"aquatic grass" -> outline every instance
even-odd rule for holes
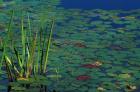
[[[39,65],[41,57],[41,45],[40,47],[41,43],[41,40],[39,40],[37,44],[38,48],[37,46],[37,59],[35,60],[33,70],[34,68],[34,73],[36,76],[39,72]],[[39,39],[40,39],[40,38],[39,37]]]
[[[33,66],[35,53],[36,45],[37,37],[37,33],[36,35],[32,41],[33,41],[31,44],[30,50],[27,50],[28,56],[27,67],[27,71],[26,78],[30,77],[28,76],[31,75],[32,70]]]
[[[27,20],[28,25],[29,37],[30,39],[31,37],[31,22],[29,12],[28,15],[28,22]],[[31,39],[30,40],[31,42]]]
[[[7,33],[8,35],[0,41],[1,49],[2,53],[3,52],[1,57],[0,64],[0,71],[3,71],[1,69],[3,66],[4,62],[3,62],[5,58],[6,52],[6,47],[10,46],[10,50],[12,45],[13,47],[12,35],[12,31],[11,33],[12,28],[12,24],[14,17],[14,10],[12,10],[11,13],[10,20],[7,26]],[[10,42],[12,43],[8,44],[10,40]],[[4,40],[4,41],[3,42],[3,40]]]
[[[14,80],[11,69],[10,68],[7,62],[6,61],[5,59],[5,65],[8,77],[8,80],[11,82],[15,81]]]
[[[32,38],[31,27],[31,23],[29,14],[27,15],[28,17],[27,24],[28,22],[28,32],[25,28],[24,30],[24,17],[22,14],[21,21],[21,51],[18,51],[18,47],[20,46],[12,45],[10,47],[11,52],[13,52],[15,53],[11,55],[13,56],[8,55],[11,54],[5,50],[9,49],[8,48],[8,43],[9,41],[11,42],[12,40],[7,40],[12,38],[12,32],[10,31],[12,27],[13,15],[15,13],[12,13],[8,28],[8,33],[5,43],[3,54],[3,57],[1,61],[4,61],[5,59],[6,68],[9,78],[9,80],[11,80],[28,79],[33,75],[34,77],[38,75],[43,75],[47,76],[45,74],[47,70],[48,61],[49,51],[49,50],[51,43],[52,36],[54,24],[54,18],[52,21],[49,36],[48,40],[47,38],[48,37],[43,35],[44,31],[42,27],[41,27],[40,31],[36,32],[35,35],[34,34]],[[46,48],[46,50],[44,53],[44,49]],[[7,37],[9,36],[10,34],[10,37]],[[28,34],[29,31],[29,36]]]
[[[51,43],[52,35],[53,30],[54,26],[54,18],[51,25],[51,27],[49,37],[46,50],[46,53],[44,65],[43,73],[47,72],[46,71],[48,60],[49,51]]]
[[[13,33],[14,29],[11,28],[14,28],[14,11],[12,11],[11,14],[10,20],[7,27],[8,31],[6,31],[7,35],[6,35],[3,43],[2,44],[2,54],[0,64],[0,70],[2,66],[2,63],[5,64],[5,68],[7,73],[8,79],[10,83],[10,87],[9,90],[11,90],[11,87],[15,85],[11,85],[11,82],[23,85],[25,83],[26,87],[27,85],[29,88],[33,81],[39,83],[38,85],[42,86],[40,87],[44,89],[45,88],[46,90],[46,85],[48,84],[47,75],[46,75],[48,63],[49,51],[50,49],[53,32],[54,25],[55,21],[56,20],[52,19],[50,27],[50,32],[48,32],[48,37],[46,34],[46,28],[41,28],[44,26],[41,26],[40,30],[39,30],[36,32],[31,29],[31,24],[30,15],[28,14],[23,14],[21,15],[20,36],[17,36],[21,39],[17,40],[21,42],[17,44],[14,41],[13,37],[14,37]],[[27,18],[27,20],[25,20],[25,15]],[[38,76],[42,76],[43,77],[38,77]],[[27,28],[25,27],[26,25],[27,27]],[[48,26],[47,28],[49,28]],[[57,74],[58,75],[58,71]],[[58,77],[60,76],[56,76]],[[46,92],[45,90],[44,92]],[[25,24],[26,23],[28,24]]]
[[[14,10],[12,10],[10,20],[8,24],[8,29],[7,29],[8,31],[7,42],[6,42],[7,44],[9,40],[11,43],[11,48],[13,46],[13,42],[12,38],[13,40],[12,35],[12,31],[11,33],[12,29],[13,25],[12,25],[14,17]],[[6,45],[6,44],[5,43],[5,45]]]
[[[1,43],[3,52],[2,58],[2,62],[4,58],[4,56],[6,52],[5,48],[9,46],[8,45],[10,46],[10,49],[12,45],[13,47],[12,35],[12,31],[11,33],[12,29],[12,25],[14,17],[14,10],[12,10],[11,13],[10,20],[7,26],[7,34],[9,35],[6,36],[4,40],[6,41],[2,42],[2,45]],[[8,44],[10,40],[11,44]]]
[[[21,23],[21,35],[22,49],[22,59],[21,60],[19,59],[18,60],[19,65],[21,66],[21,70],[20,77],[23,77],[24,68],[23,67],[24,64],[26,59],[25,60],[25,56],[26,52],[25,53],[26,45],[25,47],[26,41],[25,43],[26,39],[26,31],[24,29],[24,18],[22,14]],[[17,57],[19,58],[20,58],[21,57]]]
[[[39,43],[40,41],[40,51],[41,49],[40,54],[40,70],[39,70],[41,75],[42,73],[43,75],[43,66],[44,54],[44,49],[45,39],[43,39],[43,36],[42,27],[40,33],[39,31],[40,36],[39,41],[40,39]],[[39,47],[38,50],[39,52]]]

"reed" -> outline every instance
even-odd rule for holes
[[[53,30],[54,26],[54,21],[53,19],[51,26],[49,37],[46,48],[46,53],[45,60],[43,68],[43,73],[47,72],[46,71],[47,66],[48,62],[49,51],[51,43],[52,35]]]
[[[13,45],[13,40],[12,40],[8,40],[13,38],[11,29],[12,27],[13,20],[14,16],[14,11],[12,11],[11,17],[8,28],[8,32],[6,37],[5,42],[3,46],[3,53],[1,61],[5,61],[6,68],[9,80],[10,81],[23,80],[27,80],[32,77],[34,76],[35,79],[35,76],[40,75],[46,76],[47,67],[48,63],[49,51],[51,43],[51,41],[53,33],[54,24],[55,20],[53,18],[51,25],[50,31],[49,34],[49,38],[46,37],[48,36],[43,36],[43,34],[45,31],[46,30],[42,30],[43,28],[37,32],[34,35],[31,29],[31,22],[29,14],[27,15],[28,19],[27,20],[28,26],[28,30],[26,29],[24,29],[25,24],[24,23],[24,17],[22,14],[21,21],[21,38],[20,36],[21,42],[21,46],[19,46],[23,48],[20,50],[22,51],[18,50],[18,46]],[[8,51],[7,51],[9,43],[9,41],[12,42],[12,45],[10,45],[10,51],[15,53],[10,56]],[[46,49],[46,52],[44,52],[44,49]],[[41,43],[44,42],[44,44]],[[28,34],[29,31],[29,36]],[[1,67],[1,63],[0,65]]]

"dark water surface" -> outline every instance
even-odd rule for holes
[[[75,1],[71,0],[62,0],[62,1],[61,5],[66,8],[72,8],[87,9],[105,9],[109,10],[116,9],[126,10],[135,9],[139,9],[140,7],[140,0],[73,0]]]

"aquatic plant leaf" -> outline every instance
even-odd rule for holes
[[[6,43],[6,44],[10,43],[7,41],[11,41],[11,46],[13,46],[12,35],[11,28],[12,30],[12,25],[14,17],[14,10],[12,10],[12,12],[10,20],[8,26],[8,37]]]
[[[33,42],[31,44],[30,51],[28,51],[30,57],[28,57],[27,65],[27,69],[26,78],[28,78],[32,72],[32,69],[34,65],[33,62],[34,62],[34,58],[36,46],[37,36],[37,32],[34,38],[33,37]]]
[[[19,65],[22,70],[23,67],[22,62],[19,54],[17,50],[15,49],[17,48],[14,48],[15,54],[17,58]]]
[[[61,75],[47,75],[48,78],[61,78],[63,76]]]
[[[132,76],[129,74],[119,74],[118,77],[121,78],[125,78],[123,79],[129,78]]]
[[[20,74],[20,73],[16,67],[7,55],[5,55],[5,58],[7,62],[11,65],[11,68],[13,65],[14,70],[18,73],[16,74]]]
[[[50,32],[48,41],[46,49],[46,54],[43,68],[43,73],[47,72],[46,71],[48,60],[49,51],[51,43],[52,38],[52,34],[54,26],[54,24],[55,20],[53,18],[52,22]]]
[[[24,21],[23,16],[22,14],[21,23],[21,36],[22,50],[22,67],[24,65],[25,61],[26,47],[25,43],[26,45],[26,31],[24,29]]]

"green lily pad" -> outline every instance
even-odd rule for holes
[[[47,75],[48,78],[61,78],[63,76],[61,75]]]
[[[130,78],[131,78],[131,75],[126,73],[127,74],[119,74],[118,77],[121,78],[125,79]]]

